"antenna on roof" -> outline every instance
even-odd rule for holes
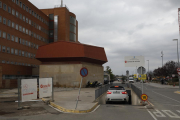
[[[63,7],[63,0],[61,0],[61,7]]]

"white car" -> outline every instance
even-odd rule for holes
[[[106,104],[110,102],[111,101],[121,101],[128,102],[129,100],[129,96],[127,92],[124,88],[125,87],[119,86],[112,86],[108,89],[106,99]]]
[[[129,83],[134,83],[134,78],[133,77],[129,77]]]

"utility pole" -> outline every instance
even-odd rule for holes
[[[163,54],[164,56],[163,51],[161,51],[162,57],[161,55],[162,59],[162,68],[163,66]]]

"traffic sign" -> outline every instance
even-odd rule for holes
[[[141,97],[141,98],[143,101],[147,101],[148,97],[146,94],[142,94]]]
[[[87,68],[83,67],[82,69],[81,67],[80,74],[82,77],[86,77],[88,75],[88,71]]]
[[[145,68],[141,66],[141,67],[140,66],[137,70],[138,74],[141,74],[141,69],[142,67],[142,74],[145,74],[146,70]]]
[[[180,77],[180,71],[177,72]]]
[[[180,68],[177,68],[177,71],[180,72]]]
[[[138,76],[141,77],[141,75]]]

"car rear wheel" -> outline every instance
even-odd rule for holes
[[[109,101],[106,101],[106,104],[109,104]]]

